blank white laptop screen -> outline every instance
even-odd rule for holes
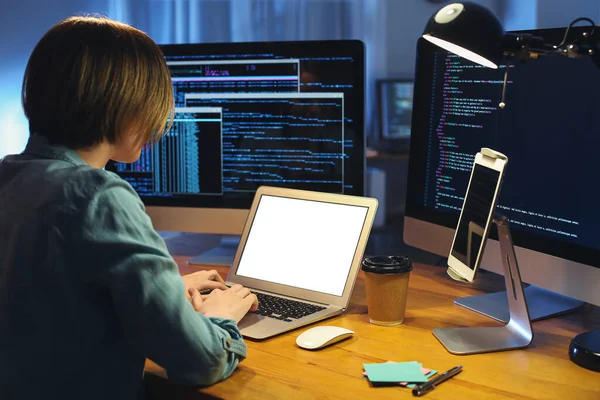
[[[236,274],[242,276],[338,296],[342,295],[368,211],[367,207],[281,197],[262,195],[253,220],[238,266]]]

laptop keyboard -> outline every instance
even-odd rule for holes
[[[284,321],[285,322],[292,322],[293,319],[298,319],[325,309],[325,307],[310,304],[302,302],[255,292],[259,302],[259,308],[255,311],[253,313]]]

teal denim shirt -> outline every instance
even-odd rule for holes
[[[184,284],[162,238],[155,232],[139,197],[128,183],[113,173],[90,167],[72,149],[49,145],[43,137],[31,136],[24,153],[5,157],[0,163],[0,399],[28,399],[49,398],[72,399],[133,399],[140,395],[145,358],[149,358],[166,369],[170,380],[183,384],[208,385],[229,377],[246,354],[246,346],[234,321],[228,319],[208,318],[194,310],[184,293]]]

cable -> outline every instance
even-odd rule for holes
[[[562,42],[555,48],[559,48],[563,46],[566,42],[569,33],[571,28],[572,27],[577,23],[581,21],[585,21],[590,23],[592,27],[591,31],[590,36],[594,34],[595,30],[595,22],[589,18],[585,17],[581,17],[576,19],[570,23],[570,24],[567,28],[564,36]]]

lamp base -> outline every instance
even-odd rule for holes
[[[592,331],[579,334],[572,339],[569,350],[569,356],[571,361],[584,368],[598,372],[600,372],[600,330]]]

